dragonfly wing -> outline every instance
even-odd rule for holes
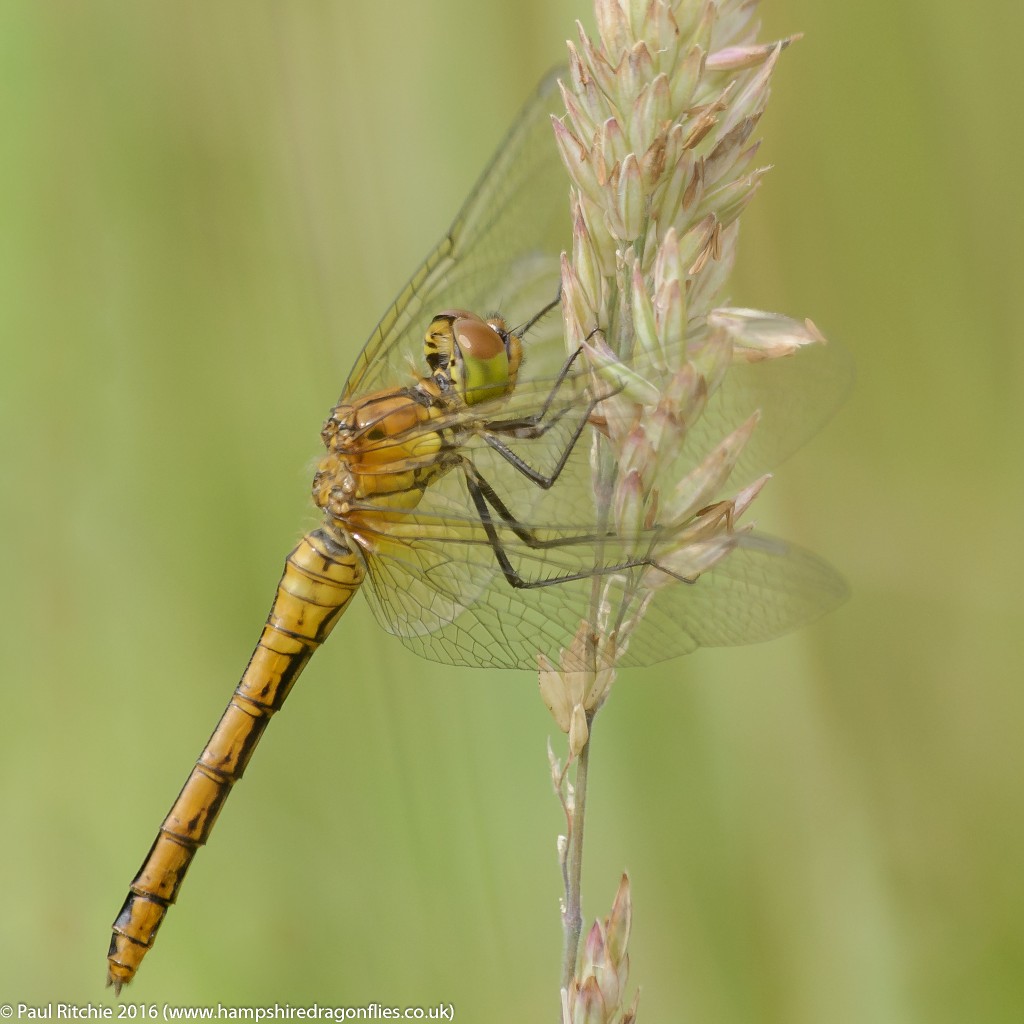
[[[554,657],[577,629],[591,597],[592,578],[527,590],[514,588],[500,570],[490,540],[468,527],[460,541],[424,539],[411,543],[412,552],[396,558],[395,551],[369,556],[367,598],[380,624],[419,656],[445,664],[505,668],[536,669],[538,652]],[[593,571],[592,545],[578,548],[563,546],[550,551],[532,552],[506,531],[502,530],[502,545],[517,569],[529,581],[549,579],[567,571]],[[452,522],[445,524],[452,535]]]
[[[499,548],[519,578],[529,584],[579,576],[550,586],[515,587],[500,568],[495,546],[475,516],[451,510],[469,506],[469,496],[459,496],[449,480],[465,484],[455,473],[443,481],[449,489],[450,510],[440,515],[418,509],[406,516],[368,558],[368,597],[380,624],[420,656],[447,664],[536,669],[538,652],[555,660],[584,621],[592,621],[596,595],[612,580],[611,605],[617,606],[619,588],[631,586],[647,568],[628,567],[639,551],[655,551],[659,536],[655,529],[634,549],[620,539],[581,532],[585,524],[576,520],[562,527],[517,522],[530,531],[531,544],[506,522],[492,524]],[[702,646],[723,646],[762,642],[795,629],[838,605],[846,596],[845,584],[834,570],[812,554],[778,540],[755,534],[742,534],[735,549],[693,584],[673,581],[657,589],[631,636],[622,665],[647,665],[688,653]]]
[[[808,624],[841,604],[848,596],[848,588],[840,575],[822,559],[798,547],[765,535],[753,533],[741,535],[737,547],[693,584],[670,584],[657,592],[633,635],[621,664],[635,666],[652,664],[701,647],[739,646],[772,640]]]
[[[731,366],[718,390],[711,396],[703,413],[687,433],[686,448],[697,461],[756,411],[760,411],[760,419],[728,482],[727,488],[733,491],[773,469],[799,449],[827,423],[849,394],[854,376],[852,358],[840,344],[830,342],[808,345],[787,356]]]
[[[557,77],[565,70],[549,72],[520,114],[444,238],[410,280],[370,336],[347,381],[344,394],[350,396],[388,386],[409,378],[411,357],[419,365],[424,333],[434,314],[448,308],[465,308],[485,312],[500,309],[512,326],[525,321],[556,296],[559,283],[559,256],[571,243],[567,174],[562,167],[549,118],[558,108]]]
[[[366,555],[370,585],[367,592],[376,617],[388,632],[406,639],[432,634],[457,619],[478,602],[499,567],[492,554],[479,518],[465,516],[466,504],[449,508],[440,487],[436,487],[427,510],[418,510],[390,523],[386,532],[359,534]]]

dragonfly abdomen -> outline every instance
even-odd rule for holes
[[[248,665],[217,726],[162,825],[114,923],[108,958],[108,982],[117,990],[132,979],[178,891],[197,850],[206,842],[232,786],[241,776],[269,720],[283,704],[291,688],[314,651],[324,641],[363,579],[363,564],[328,525],[306,535],[288,557],[268,619]]]

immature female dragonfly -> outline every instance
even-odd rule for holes
[[[454,223],[370,336],[321,435],[327,450],[314,478],[313,495],[325,518],[289,555],[264,630],[228,706],[165,820],[115,921],[108,956],[108,983],[117,989],[132,980],[234,783],[240,778],[263,731],[315,650],[322,644],[357,590],[364,590],[381,625],[419,655],[450,664],[536,669],[538,652],[555,658],[586,618],[594,581],[657,563],[622,546],[602,526],[594,505],[587,435],[609,388],[594,383],[582,360],[566,356],[556,316],[546,317],[558,289],[560,252],[570,247],[567,187],[548,119],[558,93],[550,75],[518,119]],[[807,553],[753,535],[694,585],[660,588],[620,664],[648,664],[710,645],[750,643],[773,638],[809,620],[841,599],[843,585],[829,568]],[[793,451],[819,428],[841,399],[847,375],[833,346],[791,358],[732,368],[690,433],[680,461],[692,465],[758,408],[763,416],[731,479],[747,482]],[[469,312],[498,307],[509,319]],[[659,530],[656,524],[647,531],[652,549]]]

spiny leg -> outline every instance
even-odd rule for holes
[[[501,440],[489,433],[482,434],[486,443],[500,455],[515,469],[533,483],[545,490],[550,489],[560,476],[577,444],[597,403],[606,396],[595,396],[588,404],[586,412],[580,419],[563,449],[553,469],[547,475],[533,468]],[[564,415],[564,411],[558,414],[555,419],[544,426],[538,433],[529,435],[533,437],[540,436]]]
[[[546,540],[536,537],[530,529],[517,521],[493,489],[468,460],[463,460],[461,464],[470,495],[494,556],[508,583],[515,589],[534,589],[591,578],[596,575],[609,575],[642,567],[654,567],[683,582],[691,582],[666,569],[649,557],[638,557],[607,566],[597,566],[593,568],[537,580],[525,580],[512,565],[496,528],[491,508],[496,512],[502,524],[533,550],[541,550],[574,545],[599,544],[603,538],[595,534],[583,534]]]
[[[583,413],[565,445],[553,470],[547,474],[533,468],[501,439],[494,435],[498,433],[508,434],[519,439],[534,439],[542,436],[564,418],[571,408],[568,404],[555,413],[553,417],[545,420],[556,395],[567,376],[572,364],[583,350],[578,348],[564,365],[540,411],[517,420],[493,421],[486,424],[481,433],[484,441],[519,472],[540,488],[549,489],[556,481],[565,467],[596,407],[621,389],[591,396]]]
[[[560,281],[557,292],[554,299],[544,306],[540,311],[535,314],[524,324],[512,332],[520,337],[524,336],[538,322],[544,317],[553,309],[561,303],[562,293],[562,286]]]
[[[577,348],[575,352],[565,360],[553,385],[540,410],[534,413],[513,419],[488,421],[485,429],[490,432],[507,434],[526,439],[530,439],[541,436],[570,411],[571,406],[567,404],[551,421],[543,423],[558,392],[564,383],[574,363],[582,353],[582,348]]]

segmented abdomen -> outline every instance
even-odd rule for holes
[[[247,667],[218,724],[165,820],[140,870],[115,921],[108,956],[108,981],[117,991],[132,978],[154,939],[169,906],[174,902],[188,868],[199,847],[205,844],[233,784],[240,778],[270,718],[279,710],[309,658],[330,632],[365,575],[361,560],[329,526],[308,533],[288,557],[265,628]]]

